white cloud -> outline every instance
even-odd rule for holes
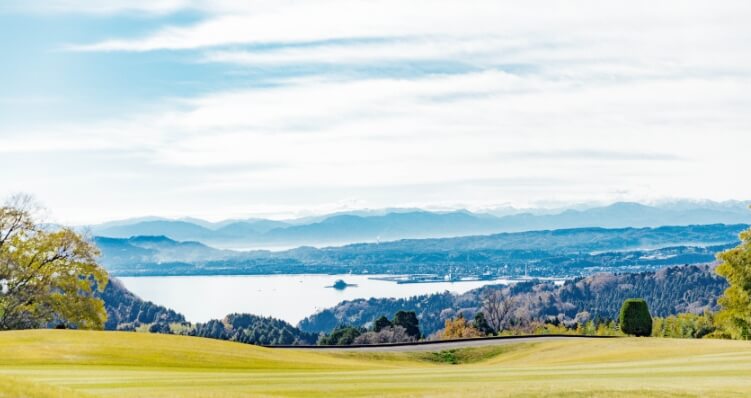
[[[407,2],[395,0],[373,1],[339,0],[319,0],[302,2],[280,1],[260,1],[247,3],[244,7],[221,2],[213,6],[209,3],[191,2],[185,6],[209,10],[211,17],[192,25],[167,27],[145,37],[108,40],[75,47],[79,50],[97,51],[104,50],[145,51],[164,49],[185,49],[229,45],[261,43],[306,42],[336,39],[428,37],[472,38],[513,36],[533,39],[540,36],[574,41],[583,37],[607,42],[626,37],[647,38],[640,44],[650,48],[652,39],[659,45],[664,37],[674,38],[688,33],[690,39],[715,35],[725,29],[743,25],[750,6],[745,1],[732,1],[710,6],[702,1],[677,0],[660,2],[636,1],[625,3],[608,3],[592,0],[567,2],[534,1],[524,2],[477,0],[473,1],[441,0],[416,0]]]
[[[167,13],[183,9],[202,10],[205,19],[188,26],[167,26],[143,37],[117,37],[73,45],[77,51],[129,51],[134,58],[147,51],[184,50],[198,62],[218,63],[240,73],[247,68],[275,85],[211,92],[195,97],[155,101],[152,113],[77,125],[58,125],[15,133],[3,132],[0,150],[8,158],[39,154],[36,164],[20,171],[0,170],[0,180],[23,181],[27,185],[5,189],[34,191],[39,196],[64,201],[69,212],[107,214],[106,218],[143,214],[218,216],[200,212],[210,208],[225,215],[328,209],[346,199],[370,207],[517,204],[649,199],[683,197],[722,199],[751,197],[751,187],[739,183],[750,145],[751,55],[746,49],[750,31],[746,20],[751,2],[731,1],[710,5],[700,1],[631,2],[620,4],[597,1],[554,2],[442,1],[230,1],[92,2],[62,0],[55,3],[67,12],[112,13],[126,12]],[[264,72],[287,66],[308,67],[313,71],[282,80]],[[420,65],[443,62],[461,65],[447,74],[420,72]],[[387,65],[415,66],[403,75],[377,71]],[[131,214],[111,214],[119,204],[133,210]]]
[[[748,81],[723,84],[713,81],[689,79],[610,83],[586,86],[492,71],[452,76],[433,76],[410,80],[389,78],[360,80],[300,79],[276,87],[211,94],[182,102],[177,110],[166,104],[155,114],[93,126],[67,127],[57,133],[80,148],[61,146],[50,159],[65,156],[64,151],[131,153],[140,165],[136,168],[126,159],[111,163],[112,157],[67,161],[46,167],[46,178],[38,180],[41,191],[55,189],[60,180],[69,192],[89,191],[93,175],[99,175],[95,190],[117,191],[132,204],[173,212],[201,208],[204,203],[220,203],[216,210],[272,208],[293,212],[330,205],[344,198],[358,198],[372,207],[456,203],[478,206],[502,202],[527,203],[544,200],[581,201],[622,198],[643,199],[680,196],[729,198],[751,196],[749,189],[725,183],[734,176],[750,142],[744,126],[751,124],[745,105]],[[24,146],[47,141],[43,132],[3,140],[12,156]],[[63,141],[51,141],[48,151]],[[181,197],[178,208],[170,202]]]
[[[4,0],[0,6],[0,12],[33,13],[50,15],[69,14],[96,15],[141,14],[148,16],[169,14],[184,11],[194,11],[214,15],[236,12],[251,13],[288,3],[295,0],[246,0],[242,1],[234,0],[95,0],[48,0],[40,1],[18,0]]]

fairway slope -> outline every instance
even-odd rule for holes
[[[349,369],[366,366],[353,361],[339,361],[315,353],[299,352],[279,352],[257,346],[204,338],[128,332],[101,332],[66,330],[30,330],[5,332],[0,333],[0,358],[12,358],[15,365],[41,365],[46,366],[63,365],[111,367],[200,368],[258,370],[282,369],[286,370],[309,369]],[[0,360],[0,364],[7,365],[6,361]]]
[[[751,343],[735,341],[654,339],[648,338],[552,340],[431,352],[314,352],[299,350],[278,350],[200,338],[136,333],[39,330],[0,333],[0,397],[254,397],[258,396],[281,397],[445,396],[502,397],[506,396],[613,397],[647,396],[660,397],[741,397],[751,390]]]

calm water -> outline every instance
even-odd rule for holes
[[[354,275],[266,275],[260,276],[179,276],[157,277],[125,277],[119,278],[127,288],[142,298],[173,309],[185,315],[188,321],[204,322],[210,319],[216,319],[233,312],[272,316],[295,324],[305,317],[321,309],[333,306],[342,301],[359,298],[384,297],[402,298],[422,294],[448,291],[460,293],[488,284],[504,283],[504,281],[485,281],[406,284],[368,279],[368,276]],[[343,279],[348,283],[359,285],[341,290],[329,288],[337,279]]]

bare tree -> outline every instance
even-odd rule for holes
[[[484,313],[489,325],[496,334],[503,329],[511,319],[515,304],[515,300],[514,298],[507,289],[502,290],[490,290],[485,293],[481,310]]]

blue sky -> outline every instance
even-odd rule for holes
[[[346,209],[415,206],[438,209],[555,206],[584,202],[651,201],[680,198],[725,200],[751,198],[751,186],[743,182],[751,139],[751,57],[748,1],[727,1],[717,4],[689,0],[619,4],[582,0],[570,2],[454,1],[299,1],[103,0],[55,0],[35,2],[7,0],[0,5],[0,152],[7,166],[0,169],[0,197],[23,191],[33,194],[62,222],[83,223],[142,215],[224,217],[305,215]]]

